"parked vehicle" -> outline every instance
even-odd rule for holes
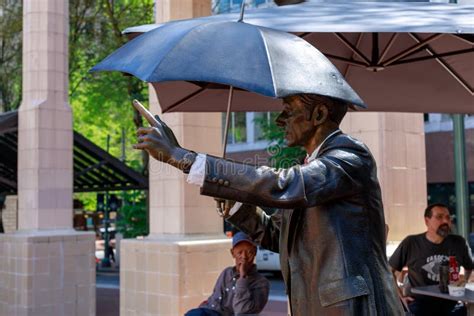
[[[258,247],[257,251],[256,260],[257,269],[260,271],[269,271],[276,272],[280,271],[280,263],[279,254],[277,253],[272,252],[268,250]]]
[[[257,269],[260,271],[266,271],[277,272],[281,270],[280,263],[279,254],[265,249],[260,247],[259,246],[257,250],[256,261]],[[398,246],[399,242],[389,243],[387,245],[386,253],[388,258],[390,257]],[[474,236],[473,239],[474,241]]]

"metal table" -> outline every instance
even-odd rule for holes
[[[467,315],[474,316],[474,292],[466,289],[464,296],[452,296],[446,293],[440,293],[438,285],[430,285],[432,286],[416,287],[411,289],[411,292],[415,294],[428,296],[440,298],[449,300],[467,302]]]

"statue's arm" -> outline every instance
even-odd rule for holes
[[[204,183],[201,189],[201,194],[230,200],[234,200],[249,204],[284,209],[305,208],[325,203],[333,199],[342,198],[362,190],[363,186],[360,179],[364,177],[363,171],[360,167],[363,163],[363,159],[354,153],[344,152],[344,155],[337,153],[319,158],[305,166],[294,166],[287,169],[278,169],[266,167],[257,167],[226,160],[208,155],[206,159],[206,173]]]
[[[282,216],[281,211],[277,211],[271,216],[261,209],[251,205],[243,204],[238,211],[226,219],[227,221],[246,233],[258,244],[263,248],[267,249],[274,252],[279,252],[279,248],[280,228]]]

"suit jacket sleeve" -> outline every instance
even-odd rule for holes
[[[263,210],[252,205],[244,204],[235,214],[228,218],[226,220],[247,234],[259,245],[264,248],[274,252],[279,252],[280,225],[281,223],[281,212],[277,211],[271,216],[267,215]]]
[[[286,208],[304,208],[326,203],[334,199],[338,199],[354,194],[363,189],[362,178],[371,176],[372,160],[369,152],[355,148],[336,147],[329,150],[306,166],[296,166],[286,169],[278,169],[267,167],[257,167],[210,156],[207,156],[205,181],[201,189],[201,194],[222,198],[265,207]]]

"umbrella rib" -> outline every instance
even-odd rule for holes
[[[324,55],[329,58],[344,62],[350,65],[359,67],[366,68],[367,65],[361,62],[351,59],[349,59],[342,57],[330,54],[325,53]]]
[[[191,94],[184,97],[174,103],[168,107],[168,109],[163,113],[167,113],[171,111],[176,107],[185,102],[193,98],[206,90],[204,89],[206,88],[202,87],[200,89],[196,91]]]
[[[364,61],[366,66],[370,66],[370,62],[368,58],[356,47],[349,41],[340,33],[334,33],[337,38],[345,45],[350,49],[359,57]]]
[[[259,34],[261,38],[264,45],[267,57],[268,60],[269,58],[269,63],[268,63],[272,81],[273,84],[274,94],[275,97],[278,97],[276,84],[274,71],[272,65],[271,60],[271,56],[268,47],[267,42],[265,36],[264,37],[260,28],[259,30]]]
[[[383,67],[386,67],[395,62],[413,53],[427,45],[431,42],[435,40],[444,35],[444,34],[440,33],[432,35],[423,41],[417,40],[417,44],[407,49],[392,57],[383,63],[382,64]],[[411,34],[413,33],[408,33]]]
[[[456,80],[473,96],[474,95],[474,91],[473,89],[453,68],[442,59],[438,57],[434,57],[437,62]],[[429,44],[425,49],[430,55],[434,56],[437,54],[430,48]],[[419,43],[423,43],[422,42],[415,34],[411,33],[408,34],[417,42]]]
[[[363,68],[366,68],[367,66],[365,64],[358,62],[354,60],[354,53],[352,53],[350,61],[352,62],[349,64],[346,60],[347,64],[344,71],[343,76],[346,77],[349,71],[351,63],[353,65],[355,66],[359,66]],[[358,47],[359,47],[363,37],[363,33],[361,32],[359,35],[355,46]],[[359,63],[359,65],[358,65],[354,63]]]
[[[474,43],[474,34],[449,34],[457,39],[462,41],[470,45],[473,45]]]
[[[392,36],[384,49],[379,59],[379,64],[383,61],[386,55],[395,42],[396,38],[398,37],[399,33],[393,33]]]
[[[402,60],[392,63],[392,65],[399,65],[408,63],[421,61],[439,58],[446,57],[454,55],[459,55],[467,53],[474,52],[474,48],[470,48],[470,49],[459,50],[455,51],[438,54],[432,54],[434,55],[420,57]]]

